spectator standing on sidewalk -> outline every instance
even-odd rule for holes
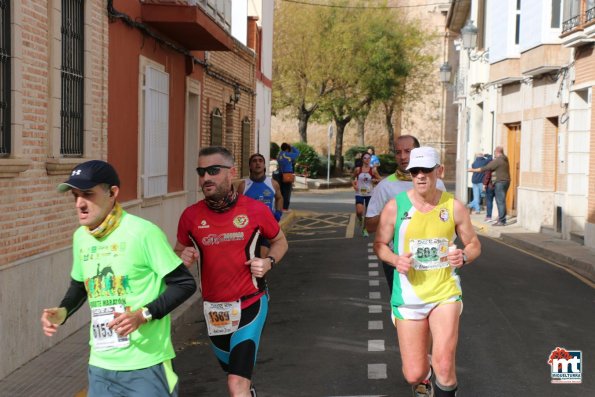
[[[483,191],[483,180],[485,172],[473,172],[472,179],[472,185],[473,199],[467,206],[470,210],[476,212],[474,213],[479,214],[481,209],[481,195]],[[474,169],[480,168],[485,165],[489,163],[489,160],[485,157],[483,153],[476,153],[474,161],[471,166]]]
[[[494,159],[484,166],[477,168],[470,168],[469,171],[474,172],[479,172],[492,171],[492,179],[495,191],[495,198],[499,217],[498,221],[493,226],[506,226],[506,196],[510,183],[510,177],[509,162],[507,157],[504,153],[503,147],[499,146],[495,148],[494,155]]]
[[[88,396],[93,397],[110,395],[143,396],[177,396],[177,378],[171,362],[175,355],[171,340],[169,313],[195,292],[196,285],[193,277],[172,249],[164,233],[155,225],[123,210],[117,200],[119,192],[120,182],[115,169],[105,161],[93,160],[75,166],[68,180],[57,187],[60,192],[72,191],[80,225],[73,235],[73,261],[70,286],[59,307],[44,309],[41,318],[43,331],[48,336],[54,335],[58,328],[88,300],[91,311],[90,354],[88,373],[89,385]]]
[[[408,190],[412,188],[413,184],[411,175],[407,169],[410,159],[410,154],[413,149],[420,147],[420,143],[416,137],[411,135],[401,135],[396,139],[395,146],[395,157],[397,164],[397,169],[394,173],[380,181],[374,190],[367,209],[365,222],[366,230],[370,233],[376,232],[381,213],[386,203],[400,193]],[[383,268],[388,285],[390,293],[392,292],[395,267],[387,263],[383,263]],[[443,181],[440,179],[436,182],[439,190],[446,191]]]
[[[292,191],[293,183],[295,179],[295,163],[301,152],[295,147],[287,143],[282,143],[280,151],[277,158],[279,170],[279,182],[283,199],[283,211],[288,211],[289,209],[291,195]]]
[[[391,315],[397,330],[399,346],[405,379],[412,385],[414,396],[427,396],[454,397],[458,388],[455,361],[460,316],[462,309],[462,292],[458,272],[461,267],[472,262],[480,255],[481,246],[464,204],[454,198],[452,194],[438,190],[436,184],[443,168],[437,151],[430,147],[421,147],[412,150],[408,168],[413,178],[413,189],[400,193],[388,202],[382,211],[374,243],[375,252],[379,258],[395,267],[396,271],[391,301]],[[427,353],[430,339],[434,341],[432,345],[431,364]],[[463,249],[456,248],[453,242],[457,238]],[[435,371],[435,380],[432,385],[432,372]],[[394,240],[394,248],[389,247]]]
[[[232,181],[236,174],[233,156],[225,147],[214,146],[200,149],[197,169],[199,180],[205,199],[186,208],[180,217],[175,250],[188,267],[197,260],[199,271],[205,318],[212,349],[222,368],[227,374],[227,385],[230,396],[255,397],[256,393],[251,381],[261,336],[268,312],[268,294],[264,277],[287,252],[287,242],[283,232],[269,209],[260,202],[239,194],[233,188]],[[257,258],[260,237],[270,240],[270,254],[265,258]]]
[[[482,182],[483,184],[483,188],[485,193],[486,207],[486,216],[483,222],[489,223],[493,222],[492,218],[493,204],[495,196],[495,189],[492,180],[492,171],[486,171]],[[492,160],[492,157],[489,153],[484,156],[490,161]]]
[[[369,148],[368,146],[367,152],[371,157],[370,161],[370,165],[375,168],[378,168],[380,165],[380,161],[378,157],[375,153],[375,152],[374,148],[370,146]]]

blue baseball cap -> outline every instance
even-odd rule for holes
[[[68,180],[58,185],[57,190],[60,192],[65,192],[73,188],[84,190],[88,190],[99,184],[105,183],[111,186],[120,186],[120,181],[116,171],[113,166],[106,162],[101,160],[92,160],[80,164],[74,167]]]

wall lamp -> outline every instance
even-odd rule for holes
[[[475,51],[477,41],[478,29],[474,25],[472,20],[468,20],[465,26],[461,30],[462,42],[462,46],[467,52],[469,60],[473,62],[479,60],[484,63],[488,63],[489,59],[489,49],[479,53]]]
[[[232,95],[230,95],[229,102],[229,104],[232,104],[235,110],[235,105],[239,102],[240,98],[240,89],[239,85],[235,84],[234,86]]]
[[[445,61],[441,66],[439,70],[439,74],[440,82],[444,84],[448,84],[450,82],[452,70],[452,67]]]

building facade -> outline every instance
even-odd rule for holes
[[[593,118],[591,94],[595,76],[593,45],[595,34],[595,3],[589,0],[566,1],[512,0],[503,1],[487,0],[459,1],[453,0],[450,11],[451,31],[459,34],[467,22],[472,21],[477,28],[478,43],[471,49],[461,49],[459,74],[466,77],[459,93],[460,100],[469,106],[459,106],[459,156],[457,176],[457,192],[460,199],[469,182],[464,170],[472,161],[474,152],[491,152],[495,146],[502,146],[510,161],[511,183],[507,197],[507,213],[523,227],[536,232],[549,232],[566,239],[572,239],[595,248],[593,160],[590,151],[593,139]],[[465,70],[466,60],[478,64]],[[479,73],[472,73],[473,67],[482,69]],[[459,21],[466,12],[465,23]]]
[[[78,225],[71,196],[57,193],[55,186],[66,179],[75,164],[92,159],[104,159],[115,165],[121,180],[120,200],[125,210],[152,221],[161,227],[173,245],[179,216],[184,208],[201,197],[195,170],[199,148],[214,144],[224,145],[233,152],[240,174],[247,175],[247,158],[258,147],[255,134],[257,61],[256,51],[232,36],[231,0],[196,0],[180,1],[158,0],[34,0],[29,2],[3,2],[0,8],[3,33],[0,45],[0,76],[3,80],[0,140],[0,226],[0,327],[1,331],[0,354],[9,359],[0,362],[0,379],[89,322],[88,312],[83,309],[65,324],[54,338],[46,338],[40,330],[39,318],[42,308],[58,304],[67,288],[72,260],[71,237]],[[239,17],[248,23],[247,11]]]

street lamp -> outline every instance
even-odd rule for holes
[[[480,53],[475,52],[477,40],[478,30],[474,25],[472,20],[468,20],[465,26],[461,29],[462,43],[463,49],[467,50],[467,54],[470,61],[475,61],[480,60],[481,62],[488,63],[489,49],[488,49]]]
[[[440,82],[446,84],[450,82],[451,77],[452,67],[445,61],[441,66],[439,70]]]

